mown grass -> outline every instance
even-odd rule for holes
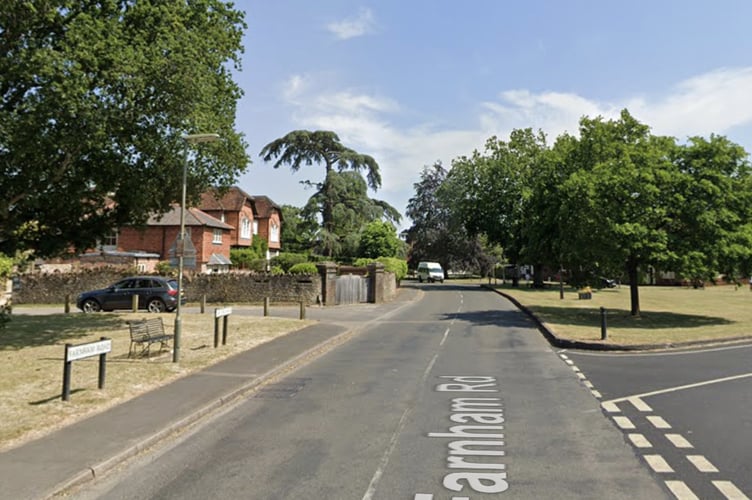
[[[0,450],[11,447],[105,409],[235,354],[313,323],[294,319],[232,315],[228,321],[227,345],[214,349],[214,316],[209,314],[184,314],[181,341],[181,358],[178,364],[172,363],[172,354],[167,349],[158,354],[155,349],[150,357],[128,358],[130,338],[126,321],[146,317],[161,316],[168,334],[173,332],[174,314],[153,315],[142,313],[15,315],[0,333],[0,362],[4,368],[0,382]],[[112,338],[112,352],[107,355],[107,368],[105,389],[97,390],[98,357],[73,362],[70,400],[64,403],[61,398],[65,343],[78,344],[95,341],[101,337]]]
[[[560,299],[558,285],[554,284],[550,288],[538,289],[503,285],[495,287],[513,297],[537,316],[559,337],[564,339],[601,342],[601,307],[605,308],[608,339],[603,343],[629,345],[652,344],[670,344],[697,341],[709,341],[741,337],[752,337],[752,291],[746,287],[737,287],[730,285],[708,286],[703,289],[675,287],[640,287],[639,292],[641,313],[637,318],[630,314],[630,298],[628,285],[612,289],[593,290],[592,300],[579,300],[576,289],[566,288],[564,299]]]

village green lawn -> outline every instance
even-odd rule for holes
[[[125,313],[61,314],[14,315],[4,329],[0,329],[0,362],[4,368],[0,382],[0,450],[15,446],[96,413],[240,352],[313,323],[312,321],[281,318],[234,315],[228,320],[227,345],[214,349],[214,316],[210,314],[183,314],[180,359],[178,364],[173,363],[169,349],[157,354],[159,345],[152,346],[153,354],[148,358],[128,358],[130,338],[126,321],[143,318],[144,314]],[[112,351],[107,356],[105,389],[98,391],[98,356],[73,362],[70,400],[64,403],[61,398],[65,343],[77,344],[98,341],[102,337],[112,338]],[[166,313],[145,315],[150,318],[162,317],[167,333],[172,333],[175,315]]]
[[[732,338],[752,338],[752,292],[749,287],[737,287],[733,285],[708,286],[698,289],[683,287],[639,287],[639,293],[641,314],[638,318],[631,315],[629,286],[624,285],[610,289],[593,289],[592,300],[579,300],[577,291],[566,287],[564,299],[560,299],[558,284],[554,283],[551,287],[540,290],[524,287],[514,288],[504,285],[495,288],[513,297],[545,323],[556,336],[563,339],[601,342],[601,306],[606,311],[607,340],[602,343],[628,345],[657,344],[662,345],[698,341],[714,341]]]

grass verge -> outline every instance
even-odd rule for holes
[[[732,338],[752,338],[752,293],[748,288],[729,285],[711,286],[700,289],[673,287],[640,287],[639,292],[641,315],[633,318],[630,313],[630,298],[628,285],[610,289],[594,290],[591,300],[579,300],[576,290],[567,289],[562,301],[557,285],[542,290],[501,285],[494,287],[514,298],[526,307],[549,327],[557,337],[564,339],[625,345],[658,344],[668,344],[699,341],[714,341]],[[607,340],[601,342],[601,306],[606,310]]]
[[[313,323],[294,319],[233,315],[228,322],[227,345],[214,349],[214,316],[209,314],[183,314],[180,363],[172,363],[171,351],[164,350],[157,355],[158,345],[152,346],[153,352],[149,358],[128,358],[130,338],[126,321],[143,318],[144,314],[122,313],[85,314],[16,315],[0,334],[0,357],[4,370],[0,385],[0,451],[15,446],[96,413],[233,355]],[[107,356],[107,369],[105,389],[97,390],[98,356],[73,362],[70,400],[64,403],[61,398],[65,343],[78,344],[95,341],[101,337],[112,338],[112,351]],[[148,318],[162,316],[167,333],[172,333],[174,314],[149,315]]]

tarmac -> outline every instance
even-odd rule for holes
[[[380,304],[361,304],[324,307],[316,306],[305,308],[306,319],[318,321],[312,325],[265,343],[69,426],[1,453],[0,458],[0,500],[45,499],[62,495],[106,473],[125,461],[183,431],[220,410],[247,397],[302,365],[328,352],[374,322],[384,319],[417,300],[423,294],[418,288],[402,287],[396,300]],[[554,347],[578,349],[641,350],[674,347],[692,347],[688,344],[624,346],[599,342],[573,342],[557,338],[546,325],[513,298],[497,290],[530,317]],[[271,316],[300,317],[300,306],[273,306],[269,312]],[[233,314],[262,315],[262,307],[233,306]],[[51,312],[40,308],[31,308],[25,313],[42,314]]]
[[[362,304],[306,308],[305,317],[317,323],[260,345],[114,407],[47,435],[0,453],[0,500],[45,499],[62,495],[113,469],[125,461],[183,431],[214,413],[240,400],[344,342],[371,323],[387,317],[415,301],[422,293],[417,288],[401,288],[397,300],[380,304]],[[300,306],[272,307],[269,311],[270,316],[300,317]],[[263,314],[261,308],[233,306],[233,314]],[[29,313],[42,314],[42,310],[36,308]],[[24,313],[16,307],[15,314]]]

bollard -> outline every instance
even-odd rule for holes
[[[301,299],[300,304],[300,316],[299,316],[301,320],[305,319],[306,314],[306,310],[305,301],[302,301]]]
[[[601,340],[606,340],[607,338],[607,327],[606,314],[606,310],[604,307],[600,307],[601,321]]]
[[[139,297],[138,294],[134,294],[133,296],[132,294],[132,312],[138,312]]]
[[[65,296],[64,309],[64,313],[69,315],[70,311],[71,294],[66,294]]]
[[[269,297],[265,297],[264,299],[263,314],[265,317],[269,315]]]
[[[200,307],[200,313],[203,314],[205,313],[206,301],[206,294],[203,294],[201,298]]]

